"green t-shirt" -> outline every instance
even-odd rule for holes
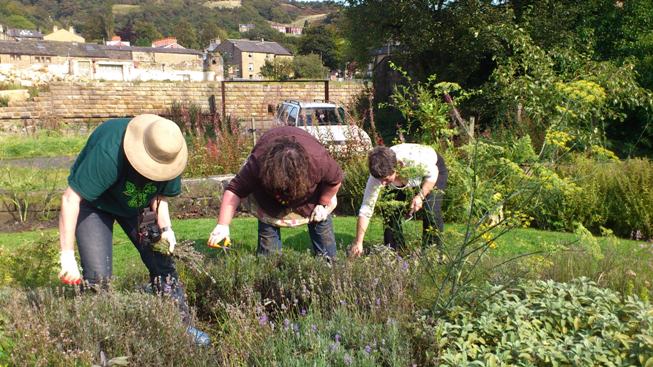
[[[97,208],[118,216],[127,217],[138,215],[139,209],[146,207],[157,194],[170,197],[179,195],[181,191],[181,175],[169,181],[158,182],[147,179],[138,173],[129,163],[125,155],[122,144],[127,125],[131,119],[127,118],[107,120],[94,130],[72,167],[68,180],[69,186],[92,205]]]

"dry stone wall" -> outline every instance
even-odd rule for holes
[[[265,129],[272,127],[272,112],[277,104],[285,99],[308,100],[323,100],[327,98],[332,101],[347,105],[362,93],[366,88],[364,84],[359,82],[306,82],[226,81],[221,82],[60,82],[51,84],[48,91],[42,92],[31,101],[17,101],[9,103],[9,107],[0,107],[0,125],[5,130],[25,126],[27,121],[32,125],[38,125],[48,121],[76,122],[137,115],[143,113],[165,114],[168,108],[175,102],[200,106],[203,110],[209,111],[209,97],[214,96],[217,111],[241,120],[249,127],[253,118],[256,128]]]

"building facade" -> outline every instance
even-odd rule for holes
[[[262,80],[261,69],[266,61],[272,61],[276,59],[283,59],[292,60],[292,54],[282,46],[276,42],[264,41],[265,40],[258,41],[238,39],[229,39],[222,42],[214,48],[221,55],[224,62],[224,66],[225,78],[232,79],[241,79]]]
[[[0,78],[5,75],[41,74],[51,79],[105,80],[128,81],[168,80],[189,81],[221,80],[222,75],[218,75],[213,71],[205,69],[204,52],[190,49],[113,46],[72,42],[32,41],[0,41]]]

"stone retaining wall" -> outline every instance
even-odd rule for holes
[[[17,130],[29,125],[44,125],[53,121],[76,122],[137,115],[143,113],[165,114],[173,102],[196,105],[209,112],[209,99],[214,96],[216,111],[243,120],[245,126],[250,127],[252,118],[257,128],[266,129],[271,127],[272,114],[276,105],[285,99],[312,100],[316,99],[323,100],[327,97],[332,101],[346,105],[362,94],[366,87],[362,82],[312,81],[306,82],[226,81],[220,82],[63,82],[51,84],[48,92],[42,92],[31,101],[21,101],[11,102],[8,107],[0,108],[0,126],[5,130]]]

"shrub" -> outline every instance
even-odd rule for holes
[[[471,308],[454,307],[445,315],[435,318],[425,315],[419,316],[413,326],[414,349],[420,365],[459,366],[475,361],[486,365],[521,364],[530,365],[643,365],[653,362],[653,316],[650,312],[650,305],[632,296],[622,302],[618,294],[613,291],[600,288],[586,279],[580,279],[569,283],[556,283],[552,281],[525,282],[512,289],[506,289],[490,286],[470,300],[475,306]]]
[[[4,254],[0,247],[0,274],[4,274],[0,279],[0,286],[12,285],[22,287],[39,287],[51,284],[58,268],[58,237],[42,235],[38,241],[22,243],[19,251],[12,253]]]
[[[559,205],[574,209],[574,214],[569,220],[581,223],[595,233],[599,233],[602,226],[612,229],[618,236],[640,239],[653,237],[653,164],[647,159],[630,159],[622,161],[599,162],[585,158],[578,158],[573,165],[564,166],[560,168],[561,174],[573,182],[578,188],[574,195],[570,195],[567,200]]]
[[[7,297],[0,298],[1,316],[5,322],[0,334],[0,343],[6,350],[5,355],[0,351],[0,364],[39,366],[102,365],[102,354],[108,360],[121,357],[133,365],[173,365],[194,366],[217,365],[221,362],[207,349],[195,347],[185,331],[176,305],[168,299],[142,293],[124,292],[103,292],[99,294],[84,294],[71,297],[68,291],[42,289],[44,290],[9,291]]]
[[[186,138],[189,149],[189,158],[185,173],[186,177],[205,177],[211,175],[237,172],[252,148],[252,140],[244,131],[240,124],[229,117],[222,119],[219,115],[203,113],[200,107],[194,104],[186,105],[174,102],[168,112],[169,118],[179,125]]]
[[[48,170],[33,168],[7,167],[0,168],[0,199],[5,207],[14,217],[17,222],[25,222],[30,219],[50,219],[51,213],[58,203],[59,190],[65,186],[65,170]]]

